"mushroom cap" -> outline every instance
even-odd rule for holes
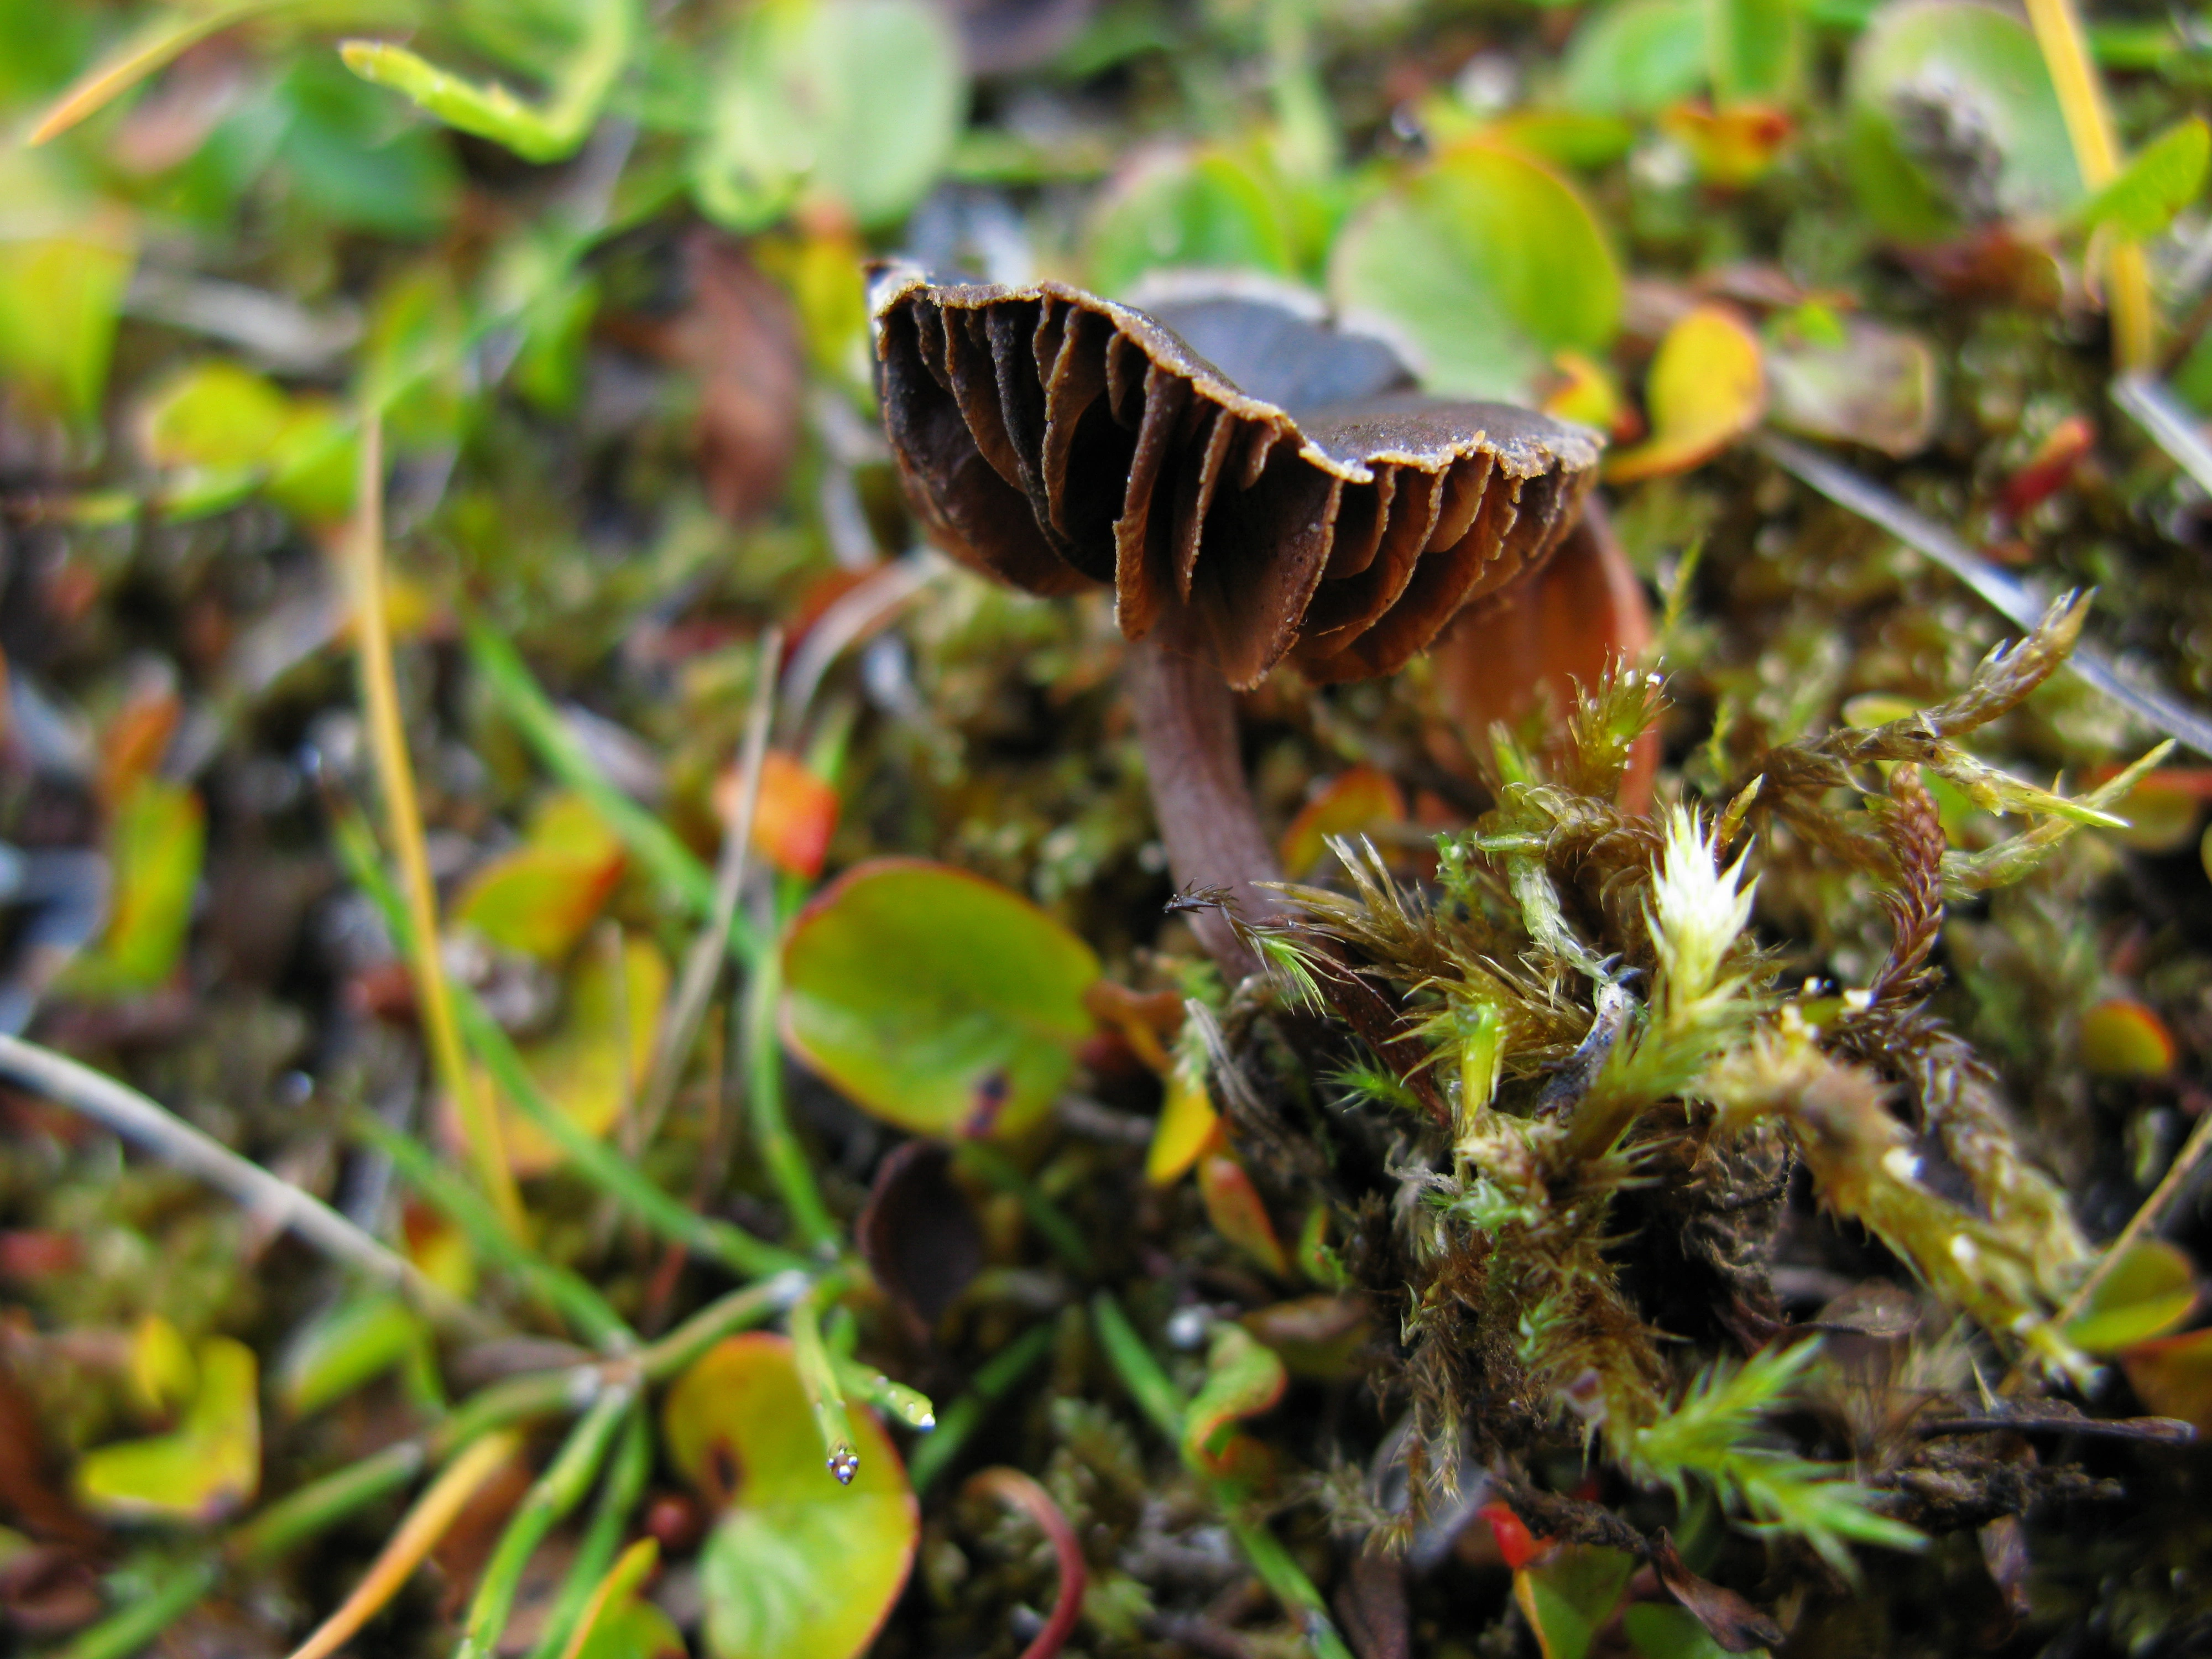
[[[1591,430],[1509,404],[1443,400],[1401,388],[1409,378],[1388,349],[1273,307],[1255,330],[1250,300],[1161,307],[1210,344],[1239,336],[1256,380],[1291,401],[1289,408],[1248,392],[1158,316],[1053,281],[1022,287],[936,284],[909,266],[879,270],[872,290],[884,418],[907,492],[941,547],[974,568],[1031,592],[1054,595],[1111,583],[1121,631],[1212,662],[1231,686],[1253,686],[1286,656],[1310,680],[1341,681],[1395,672],[1464,609],[1505,592],[1539,567],[1572,525],[1595,476],[1602,441]]]

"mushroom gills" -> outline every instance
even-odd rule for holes
[[[1166,308],[1217,349],[1255,357],[1246,372],[1271,391],[1362,394],[1310,407],[1255,398],[1157,317],[1051,282],[1021,289],[937,284],[896,268],[878,275],[874,305],[884,419],[906,488],[932,533],[955,556],[1012,585],[1053,595],[1110,581],[1122,632],[1211,662],[1232,686],[1251,686],[1285,657],[1317,681],[1389,674],[1420,650],[1463,608],[1503,593],[1539,566],[1571,526],[1594,477],[1601,441],[1589,430],[1508,405],[1445,401],[1401,390],[1404,371],[1378,343],[1339,334],[1282,307],[1244,298]]]

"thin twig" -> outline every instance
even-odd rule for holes
[[[620,1385],[606,1389],[573,1430],[554,1460],[526,1495],[499,1539],[472,1600],[456,1659],[489,1659],[499,1650],[526,1568],[548,1534],[584,1498],[635,1403],[635,1390]]]
[[[1771,432],[1763,432],[1752,441],[1771,459],[1823,495],[1880,526],[1950,572],[2002,615],[2025,630],[2033,631],[2045,606],[2027,587],[1981,557],[1948,532],[1881,486],[1809,447]],[[2066,660],[2068,668],[2153,727],[2212,757],[2212,717],[2162,691],[2135,685],[2121,676],[2110,659],[2089,646],[2077,645]]]
[[[759,641],[752,700],[739,757],[739,793],[736,813],[726,829],[717,866],[713,911],[688,951],[676,995],[662,1025],[651,1069],[637,1103],[636,1124],[639,1147],[648,1145],[665,1115],[718,981],[748,870],[750,844],[757,812],[782,641],[781,629],[771,626]]]
[[[783,672],[781,696],[782,731],[787,738],[794,736],[822,679],[839,655],[889,619],[895,611],[919,593],[946,568],[942,559],[925,550],[885,564],[827,607],[807,630]]]
[[[392,1600],[486,1481],[520,1449],[520,1436],[502,1431],[477,1441],[447,1467],[408,1513],[352,1593],[291,1656],[289,1659],[329,1659]]]
[[[762,956],[744,988],[740,1041],[744,1046],[749,1127],[757,1152],[784,1202],[789,1220],[805,1248],[825,1256],[838,1249],[839,1230],[823,1199],[811,1164],[791,1124],[784,1096],[783,1054],[776,1024],[781,989],[780,955],[772,950]]]
[[[230,1150],[137,1091],[53,1051],[12,1036],[0,1036],[0,1076],[88,1117],[232,1197],[253,1213],[279,1224],[334,1259],[382,1279],[405,1286],[436,1316],[482,1334],[496,1334],[498,1326],[447,1291],[410,1262],[309,1194]]]
[[[349,538],[359,665],[368,734],[386,811],[387,832],[398,862],[412,927],[411,957],[416,994],[437,1076],[455,1108],[478,1176],[504,1225],[519,1238],[525,1226],[520,1195],[506,1155],[500,1119],[467,1065],[437,944],[436,896],[425,848],[420,811],[400,712],[384,592],[382,511],[383,475],[380,413],[373,409],[364,416],[355,523]]]
[[[2156,1225],[2212,1148],[2212,1113],[2202,1117],[2162,1179],[2119,1234],[2107,1245],[2092,1268],[2053,1322],[2061,1328],[2077,1316],[2121,1259]]]

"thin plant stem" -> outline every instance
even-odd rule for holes
[[[955,1161],[962,1169],[1017,1199],[1030,1223],[1071,1269],[1087,1277],[1096,1273],[1095,1260],[1078,1226],[1003,1151],[983,1141],[964,1141],[956,1149]]]
[[[2201,1118],[2168,1170],[2119,1234],[2104,1249],[2092,1268],[2057,1315],[2054,1322],[2062,1328],[2079,1315],[2092,1296],[2128,1251],[2152,1231],[2185,1187],[2212,1146],[2212,1114]]]
[[[781,963],[775,952],[769,951],[755,965],[745,992],[742,1039],[744,1044],[749,1123],[760,1158],[783,1200],[792,1224],[805,1247],[821,1254],[835,1250],[839,1231],[822,1197],[811,1164],[791,1127],[784,1100],[781,1048],[776,1027],[777,1006],[781,996]]]
[[[74,127],[207,38],[262,14],[300,4],[301,0],[233,0],[196,15],[179,18],[166,12],[157,13],[146,27],[73,83],[46,112],[23,141],[28,146],[43,145]]]
[[[639,1146],[648,1143],[665,1114],[718,982],[746,877],[774,707],[776,668],[782,652],[782,630],[770,626],[758,643],[752,699],[738,758],[739,793],[736,811],[726,831],[716,869],[713,912],[688,951],[676,994],[662,1024],[650,1072],[639,1097],[636,1123]]]
[[[220,1565],[214,1557],[208,1557],[185,1565],[112,1615],[88,1627],[53,1656],[53,1659],[131,1659],[155,1642],[173,1624],[188,1612],[213,1589],[220,1577]]]
[[[702,1214],[656,1185],[617,1151],[580,1127],[547,1100],[510,1039],[466,985],[453,986],[455,1014],[465,1040],[508,1101],[547,1136],[580,1173],[665,1237],[745,1274],[767,1274],[799,1265],[799,1258],[726,1222]],[[411,937],[412,922],[355,820],[340,810],[334,817],[337,842],[354,881],[374,903],[396,939]]]
[[[1030,1475],[1010,1467],[998,1466],[978,1472],[965,1485],[967,1495],[988,1495],[1027,1515],[1042,1532],[1054,1549],[1060,1581],[1050,1615],[1022,1655],[1020,1659],[1054,1659],[1072,1633],[1080,1613],[1087,1578],[1086,1565],[1080,1541],[1066,1516],[1048,1493]]]
[[[830,1355],[832,1368],[842,1389],[849,1396],[865,1400],[918,1432],[931,1432],[936,1426],[935,1406],[928,1396],[834,1350]]]
[[[466,643],[472,661],[506,715],[541,763],[559,781],[586,798],[635,860],[695,919],[704,921],[714,914],[714,875],[667,825],[617,787],[589,756],[530,672],[514,644],[479,622],[466,629]],[[766,952],[767,945],[742,914],[733,917],[727,936],[732,956],[748,965]]]
[[[313,1195],[239,1155],[134,1089],[59,1054],[13,1036],[0,1035],[0,1077],[87,1116],[222,1191],[258,1216],[270,1218],[335,1260],[408,1290],[434,1318],[483,1334],[497,1333],[498,1326],[441,1287],[420,1269]]]
[[[858,1468],[858,1456],[842,1387],[823,1339],[820,1321],[820,1288],[817,1285],[792,1304],[787,1322],[797,1375],[812,1412],[825,1451],[826,1468],[841,1484],[849,1485]]]
[[[2029,20],[2054,85],[2083,184],[2094,192],[2119,173],[2121,162],[2115,131],[2100,80],[2089,56],[2083,29],[2072,0],[2026,0]],[[2146,257],[2141,244],[2124,237],[2110,242],[2106,261],[2117,364],[2123,374],[2147,370],[2155,360],[2155,316]]]
[[[522,1499],[495,1547],[471,1607],[456,1659],[489,1659],[498,1649],[526,1567],[552,1528],[581,1501],[599,1474],[616,1437],[636,1408],[635,1390],[619,1386],[607,1389],[578,1423],[550,1464]]]
[[[362,692],[370,744],[386,807],[387,833],[398,862],[413,936],[410,957],[417,999],[436,1073],[457,1114],[478,1177],[504,1227],[517,1238],[526,1231],[520,1196],[506,1154],[499,1117],[467,1066],[438,946],[435,891],[423,840],[422,825],[400,711],[385,596],[382,521],[383,471],[380,414],[372,409],[363,418],[355,523],[348,534]]]
[[[951,566],[942,556],[926,550],[882,565],[827,607],[806,630],[782,673],[778,724],[786,743],[794,743],[824,675],[840,655],[886,623]]]
[[[1309,1642],[1322,1659],[1352,1659],[1351,1653],[1330,1620],[1322,1595],[1294,1558],[1265,1526],[1247,1517],[1244,1494],[1232,1483],[1200,1463],[1187,1447],[1184,1427],[1187,1403],[1109,1291],[1100,1291],[1092,1299],[1093,1324],[1111,1366],[1141,1411],[1178,1448],[1186,1466],[1207,1489],[1254,1572],[1284,1606],[1302,1621]]]
[[[794,1306],[805,1296],[812,1281],[804,1272],[790,1271],[729,1293],[696,1313],[680,1325],[640,1351],[635,1359],[640,1370],[648,1382],[661,1382],[684,1370],[726,1334],[764,1322],[776,1313]],[[824,1274],[820,1281],[827,1294],[840,1294],[848,1280],[841,1271]]]
[[[580,1659],[590,1636],[608,1609],[643,1583],[659,1562],[658,1540],[648,1537],[634,1541],[589,1589],[566,1643],[556,1650],[561,1659]]]
[[[403,1441],[351,1463],[274,1503],[233,1533],[227,1543],[227,1553],[243,1565],[258,1566],[274,1559],[380,1498],[404,1487],[424,1468],[426,1449],[418,1440]]]
[[[571,1633],[584,1629],[621,1547],[631,1513],[643,1492],[652,1470],[653,1446],[648,1413],[641,1409],[630,1413],[576,1553],[547,1617],[530,1659],[559,1659],[569,1648]]]
[[[489,1206],[471,1187],[448,1170],[428,1148],[366,1113],[355,1115],[352,1124],[357,1135],[390,1157],[398,1174],[470,1237],[471,1244],[483,1255],[517,1277],[536,1295],[603,1350],[622,1352],[635,1346],[634,1334],[597,1291],[579,1275],[544,1260],[501,1228]]]
[[[1050,1324],[1039,1324],[1010,1343],[977,1370],[969,1389],[943,1413],[934,1431],[914,1449],[908,1461],[910,1481],[917,1494],[926,1490],[954,1461],[992,1407],[1040,1363],[1051,1350],[1054,1331]]]
[[[489,1385],[473,1394],[425,1436],[428,1457],[434,1463],[443,1462],[490,1431],[532,1420],[583,1409],[596,1397],[605,1375],[599,1364],[579,1364],[531,1372]]]
[[[448,1466],[409,1511],[359,1583],[334,1612],[289,1656],[289,1659],[327,1659],[353,1638],[397,1594],[484,1484],[520,1450],[520,1437],[511,1431],[499,1431],[476,1441]]]
[[[1753,447],[1822,495],[1881,527],[1950,572],[2016,626],[2031,632],[2038,624],[2045,603],[2014,577],[1977,555],[1954,535],[1877,483],[1804,444],[1766,430],[1752,439]],[[2212,757],[2212,715],[2164,691],[2124,679],[2105,653],[2083,642],[2069,653],[2065,667],[2146,723],[2206,756]]]

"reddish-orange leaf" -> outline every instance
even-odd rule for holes
[[[1543,1549],[1546,1541],[1535,1538],[1514,1510],[1503,1502],[1493,1502],[1483,1506],[1478,1513],[1490,1526],[1499,1554],[1509,1569],[1518,1573]]]
[[[1288,1277],[1290,1264],[1274,1226],[1250,1177],[1234,1157],[1224,1152],[1202,1157],[1197,1167],[1201,1197],[1212,1224],[1223,1237],[1267,1272],[1279,1277]]]
[[[1758,423],[1766,406],[1763,355],[1759,338],[1732,307],[1711,302],[1693,308],[1669,328],[1654,358],[1646,385],[1646,404],[1652,435],[1643,443],[1615,453],[1606,467],[1606,477],[1618,483],[1689,471],[1713,457]]]
[[[1310,876],[1328,854],[1327,839],[1373,832],[1379,825],[1403,823],[1408,816],[1405,795],[1395,781],[1373,766],[1361,765],[1331,780],[1312,796],[1285,831],[1278,848],[1285,869],[1294,879]]]
[[[835,789],[794,757],[771,750],[764,757],[751,836],[752,848],[780,871],[811,880],[820,875],[839,816],[840,802]],[[733,769],[718,780],[714,792],[716,810],[726,825],[733,822],[740,805],[740,780]]]
[[[2120,1357],[2122,1365],[2136,1394],[2153,1413],[2191,1422],[2202,1435],[2212,1433],[2212,1328],[2148,1340],[2126,1349]]]
[[[1676,104],[1662,114],[1660,126],[1689,152],[1703,180],[1725,190],[1740,189],[1758,179],[1771,167],[1793,134],[1794,125],[1786,112],[1772,105],[1754,101],[1731,104],[1717,110],[1702,100]]]

